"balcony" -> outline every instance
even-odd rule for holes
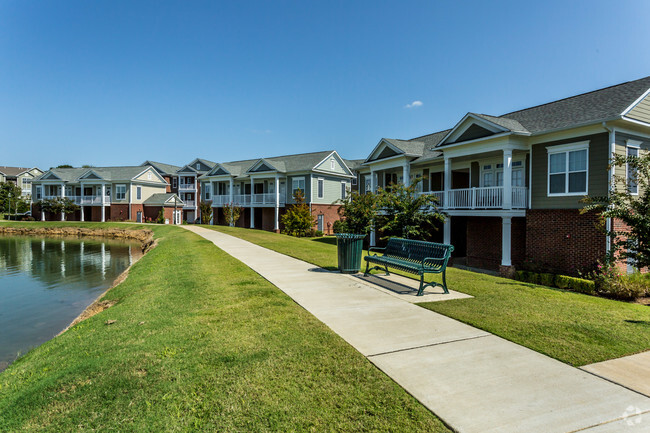
[[[196,191],[196,184],[194,183],[179,183],[178,188],[179,191]]]
[[[65,198],[68,198],[78,205],[88,206],[97,205],[102,205],[102,200],[101,196],[65,196]],[[111,196],[104,196],[104,205],[111,205]],[[53,199],[60,198],[60,196],[51,196],[45,195],[42,199]]]
[[[194,208],[196,207],[196,203],[195,200],[183,200],[183,202],[185,205],[184,207],[185,209],[190,208]]]
[[[439,206],[443,209],[503,209],[504,187],[482,187],[480,188],[471,188],[453,189],[449,190],[448,203],[445,203],[444,196],[444,191],[426,192],[422,194],[432,194],[439,198]],[[524,187],[512,187],[511,209],[526,209],[528,206],[528,188]]]
[[[233,203],[239,206],[245,207],[256,206],[275,206],[276,194],[274,193],[264,193],[262,194],[237,194],[233,195],[232,200]],[[212,203],[215,207],[229,204],[231,200],[229,195],[214,195],[212,198]],[[285,203],[284,194],[281,191],[279,205],[284,207]]]

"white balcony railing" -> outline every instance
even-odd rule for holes
[[[236,205],[245,207],[252,206],[275,206],[276,197],[275,193],[265,193],[263,194],[234,194],[231,201]],[[222,206],[230,203],[231,199],[229,195],[213,195],[211,199],[213,207]],[[279,205],[285,205],[285,200],[284,195],[281,191],[280,196]]]
[[[472,188],[452,189],[448,191],[448,203],[445,203],[444,195],[444,191],[427,192],[422,194],[432,194],[437,196],[440,202],[439,206],[445,209],[503,209],[504,187],[482,187],[480,188]],[[525,187],[512,187],[512,194],[511,205],[512,209],[523,209],[527,208],[528,202],[528,189]]]
[[[183,200],[184,206],[186,208],[192,208],[196,206],[196,204],[195,200]]]
[[[443,209],[444,205],[444,191],[430,191],[428,192],[422,192],[419,194],[432,195],[433,195],[437,197],[438,201],[438,207]]]
[[[65,198],[68,198],[78,205],[101,205],[102,201],[101,196],[65,196]],[[104,205],[111,205],[111,196],[104,196]],[[51,199],[60,198],[60,196],[55,196],[45,195],[42,199]]]
[[[196,187],[195,183],[179,183],[178,187],[179,191],[196,191]]]

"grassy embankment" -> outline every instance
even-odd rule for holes
[[[0,431],[243,431],[448,431],[439,420],[349,345],[260,276],[207,241],[178,227],[151,225],[160,244],[133,266],[126,281],[108,292],[104,299],[117,300],[117,304],[77,325],[60,336],[29,352],[0,374]],[[116,227],[134,229],[144,226],[120,224],[74,223],[86,227]],[[66,223],[45,224],[54,227]]]
[[[599,298],[457,269],[450,268],[446,276],[449,288],[474,296],[475,298],[418,304],[423,307],[459,320],[545,354],[572,365],[579,366],[640,352],[650,349],[650,308],[646,306]],[[296,238],[263,231],[216,226],[206,226],[325,268],[334,269],[337,265],[335,238]],[[440,275],[434,275],[432,279],[440,281]]]

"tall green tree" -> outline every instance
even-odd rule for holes
[[[18,213],[23,213],[29,210],[29,203],[22,198],[22,191],[18,186],[11,182],[0,182],[0,211],[4,213],[9,213],[13,214]]]
[[[408,239],[426,239],[431,230],[435,230],[437,226],[445,220],[445,214],[439,210],[437,197],[429,194],[419,194],[417,186],[419,180],[406,187],[403,183],[392,184],[390,189],[380,189],[377,196],[378,207],[382,209],[379,228],[383,233],[396,234]]]
[[[281,222],[283,223],[285,233],[290,235],[299,237],[304,236],[311,232],[312,227],[316,223],[315,219],[311,214],[309,207],[305,202],[303,191],[299,189],[293,194],[294,204],[289,206],[286,212],[281,218]]]
[[[602,230],[609,236],[612,241],[610,253],[607,259],[611,264],[617,257],[631,261],[638,268],[650,267],[650,155],[646,151],[646,155],[634,156],[617,155],[612,161],[610,167],[624,167],[628,169],[622,171],[630,174],[630,176],[615,175],[608,196],[587,197],[583,199],[584,206],[581,212],[597,211],[602,218],[619,219],[628,226],[630,230],[616,230],[613,223],[609,229],[603,225]]]

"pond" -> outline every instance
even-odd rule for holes
[[[36,346],[52,338],[68,326],[78,315],[110,286],[114,280],[142,254],[140,244],[132,241],[75,239],[66,238],[0,237],[0,372],[19,356]]]

